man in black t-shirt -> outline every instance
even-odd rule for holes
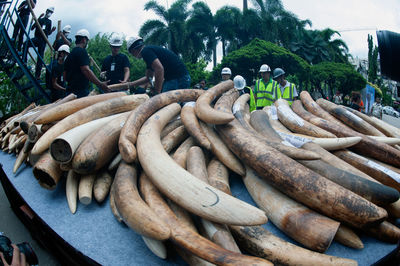
[[[127,55],[119,53],[121,47],[123,43],[122,39],[118,36],[114,36],[110,41],[110,45],[112,54],[106,57],[103,62],[101,72],[102,70],[101,76],[106,80],[110,80],[109,85],[121,83],[125,83],[128,81],[130,74],[130,65]]]
[[[51,75],[48,77],[49,81],[46,80],[46,84],[48,89],[50,89],[51,93],[51,98],[52,102],[53,102],[64,97],[66,90],[64,72],[64,65],[66,57],[70,54],[70,50],[68,45],[62,45],[57,51],[57,60],[54,60],[50,66],[50,73],[45,73]]]
[[[26,28],[28,23],[30,12],[29,6],[27,1],[23,1],[19,6],[17,10],[19,15],[20,19],[17,20],[14,28],[12,38],[15,42],[18,36],[18,39],[16,45],[17,51],[21,51],[23,40],[24,33],[23,28]],[[29,0],[33,9],[34,8],[36,4],[36,0]]]
[[[71,52],[67,58],[64,65],[64,70],[67,83],[67,94],[72,93],[76,94],[78,98],[87,96],[89,93],[89,81],[93,83],[99,87],[105,92],[109,92],[110,90],[107,85],[107,82],[101,82],[95,75],[89,67],[89,57],[86,48],[90,37],[89,33],[86,29],[82,29],[77,32],[75,36],[76,40],[76,46]]]
[[[66,25],[63,29],[62,31],[58,32],[55,40],[53,44],[53,48],[57,51],[61,46],[65,44],[69,46],[71,46],[72,42],[72,39],[68,37],[71,31],[71,27],[70,25]]]
[[[190,76],[183,62],[176,54],[169,50],[163,47],[148,45],[150,46],[145,46],[141,37],[129,37],[127,43],[129,53],[138,58],[143,58],[147,67],[146,72],[146,76],[139,79],[133,82],[132,86],[142,85],[148,83],[154,75],[155,79],[154,84],[154,88],[151,92],[153,95],[172,90],[190,88]]]
[[[35,78],[39,80],[40,76],[43,63],[45,47],[46,47],[46,41],[40,31],[34,23],[32,29],[36,28],[35,29],[34,38],[25,42],[24,49],[24,61],[27,62],[27,54],[30,47],[37,47],[38,51],[38,56],[36,61]],[[41,14],[38,20],[39,24],[40,24],[43,31],[46,36],[46,38],[56,30],[56,27],[52,27],[52,23],[49,18],[54,12],[54,6],[47,9],[45,13]]]

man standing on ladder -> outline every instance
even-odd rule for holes
[[[19,6],[17,10],[19,17],[16,22],[15,25],[12,37],[13,42],[17,41],[16,46],[17,51],[21,51],[22,43],[23,45],[24,28],[26,29],[28,23],[30,12],[29,6],[27,1],[23,1]],[[36,4],[36,0],[28,0],[31,4],[32,8],[34,8]],[[18,41],[17,39],[18,36]]]
[[[53,47],[55,51],[59,51],[57,50],[63,45],[67,45],[70,47],[72,43],[72,39],[68,37],[71,31],[71,27],[70,25],[66,25],[62,30],[63,31],[58,32],[55,40],[53,44]]]
[[[41,14],[38,21],[42,29],[45,34],[45,38],[35,23],[32,28],[33,30],[35,27],[35,36],[33,39],[25,41],[24,54],[24,58],[25,64],[27,61],[27,54],[30,47],[37,47],[38,51],[38,56],[36,61],[36,65],[35,74],[36,79],[40,79],[41,71],[43,64],[44,57],[44,53],[46,46],[46,38],[56,30],[56,27],[52,27],[52,23],[49,18],[54,12],[54,7],[49,7],[45,13]]]

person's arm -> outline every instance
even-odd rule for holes
[[[298,93],[295,85],[293,83],[293,100],[298,100]]]
[[[65,91],[66,89],[58,84],[57,81],[57,77],[52,77],[52,87],[57,90],[61,90]]]
[[[32,9],[34,9],[36,4],[35,3],[33,0],[30,0],[31,5]]]
[[[164,68],[159,59],[158,58],[153,61],[151,66],[154,72],[155,79],[154,90],[154,94],[156,94],[161,93],[164,80]]]
[[[121,82],[119,83],[126,83],[129,79],[130,74],[130,70],[129,67],[124,67],[124,79],[119,81]]]
[[[98,79],[89,67],[89,65],[84,65],[80,67],[81,71],[88,80],[98,86],[105,92],[109,92],[111,91],[107,85],[107,82],[109,81],[102,82]]]
[[[69,46],[71,46],[71,42],[66,38],[62,31],[60,32],[61,34],[60,33],[61,38],[65,41],[63,42]]]

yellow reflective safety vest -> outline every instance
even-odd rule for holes
[[[288,105],[292,105],[294,98],[293,96],[294,92],[295,85],[294,84],[287,81],[289,85],[290,86],[286,86],[284,90],[283,94],[282,96],[281,90],[279,85],[278,84],[277,93],[277,98],[275,99],[284,99],[290,104]]]
[[[270,78],[269,82],[267,84],[262,80],[264,79],[258,79],[255,85],[254,90],[250,90],[250,111],[263,109],[263,107],[273,105],[274,101],[276,100],[278,83]]]

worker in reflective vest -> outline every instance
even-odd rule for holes
[[[273,72],[273,79],[275,79],[277,83],[278,81],[277,98],[275,99],[284,99],[290,104],[288,105],[292,105],[293,101],[297,99],[298,95],[295,84],[291,83],[285,79],[285,74],[284,70],[280,68],[276,68]]]
[[[272,105],[276,99],[277,90],[278,83],[270,78],[271,70],[269,66],[264,63],[260,68],[261,79],[257,80],[253,90],[250,90],[250,111],[263,109],[263,107]]]

